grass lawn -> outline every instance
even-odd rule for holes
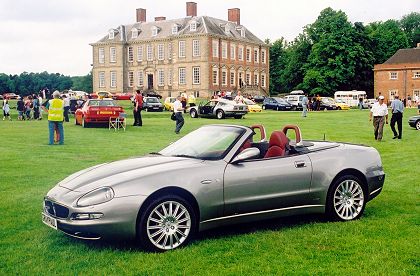
[[[48,146],[47,120],[37,121],[16,121],[16,110],[12,110],[13,121],[0,121],[0,249],[0,275],[48,275],[52,274],[73,275],[77,274],[100,275],[138,274],[149,275],[175,274],[190,275],[221,275],[336,274],[390,274],[397,275],[420,274],[420,225],[419,198],[420,133],[407,125],[407,118],[416,113],[416,109],[406,110],[403,121],[403,140],[393,140],[390,128],[386,125],[384,141],[379,143],[373,139],[373,128],[368,119],[368,111],[353,110],[310,113],[308,118],[301,118],[299,112],[284,112],[266,111],[260,114],[248,114],[245,119],[238,120],[186,119],[181,136],[205,124],[218,123],[233,123],[247,125],[261,123],[265,125],[268,133],[287,124],[299,124],[305,139],[323,139],[365,144],[373,146],[380,152],[386,175],[384,190],[377,198],[367,204],[364,216],[360,220],[344,223],[326,222],[322,216],[301,216],[228,227],[204,232],[188,246],[174,251],[161,254],[146,253],[131,243],[87,242],[73,239],[42,224],[41,217],[43,196],[59,181],[74,172],[92,165],[156,151],[179,138],[174,132],[174,123],[169,119],[170,113],[143,113],[143,128],[132,127],[132,115],[129,119],[127,131],[110,131],[106,128],[84,128],[74,125],[74,119],[65,124],[65,146]]]

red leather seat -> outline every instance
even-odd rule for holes
[[[286,135],[281,131],[275,131],[271,134],[269,142],[269,147],[264,157],[265,158],[275,157],[279,157],[284,156],[286,152],[286,148],[289,141]]]

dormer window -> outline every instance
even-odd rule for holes
[[[195,32],[197,29],[197,22],[196,21],[192,21],[190,24],[190,30],[191,32]]]
[[[134,39],[138,37],[139,32],[137,28],[132,28],[131,33],[131,38]]]
[[[244,27],[241,27],[236,29],[240,32],[241,37],[245,37],[244,38],[246,37],[246,32]]]
[[[172,27],[172,34],[177,34],[178,33],[179,25],[178,24],[174,24]]]
[[[158,32],[159,32],[159,28],[155,26],[153,26],[152,29],[152,36],[157,36]]]
[[[110,29],[108,33],[108,39],[114,39],[115,35],[115,30],[114,29]]]

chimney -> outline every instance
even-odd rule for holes
[[[186,2],[186,11],[187,17],[193,17],[197,16],[197,3],[193,2]]]
[[[146,9],[141,8],[137,8],[139,9],[136,9],[136,22],[146,22]]]
[[[166,17],[161,16],[159,17],[155,17],[155,21],[162,21],[166,20]]]
[[[236,23],[238,25],[240,25],[240,9],[238,8],[231,8],[233,9],[228,9],[228,21]]]

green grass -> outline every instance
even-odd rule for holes
[[[265,125],[268,133],[287,124],[298,124],[302,130],[304,139],[325,139],[371,145],[380,151],[386,175],[384,190],[376,199],[368,203],[364,215],[360,220],[344,223],[325,222],[322,216],[301,216],[228,227],[204,232],[188,246],[174,251],[161,254],[146,253],[134,244],[105,242],[85,242],[70,238],[43,225],[40,219],[43,196],[60,180],[74,172],[95,164],[139,155],[158,150],[179,138],[174,132],[174,123],[169,119],[170,113],[143,113],[144,126],[140,128],[128,126],[127,131],[110,131],[106,128],[94,128],[84,129],[73,122],[65,124],[65,146],[48,146],[47,121],[16,121],[16,110],[12,110],[13,121],[0,121],[0,249],[0,275],[38,275],[61,274],[65,275],[84,274],[93,275],[148,274],[217,275],[340,274],[388,274],[399,275],[420,274],[419,188],[420,132],[408,127],[407,118],[415,113],[415,109],[406,110],[404,118],[403,140],[392,140],[390,128],[386,125],[384,141],[380,143],[373,140],[373,129],[368,119],[368,112],[358,110],[310,113],[308,118],[301,118],[299,112],[281,112],[267,111],[260,114],[249,114],[242,120],[229,119],[223,121],[187,118],[181,136],[205,124],[216,123],[233,123],[247,125],[261,123]],[[133,124],[130,116],[128,125]]]

